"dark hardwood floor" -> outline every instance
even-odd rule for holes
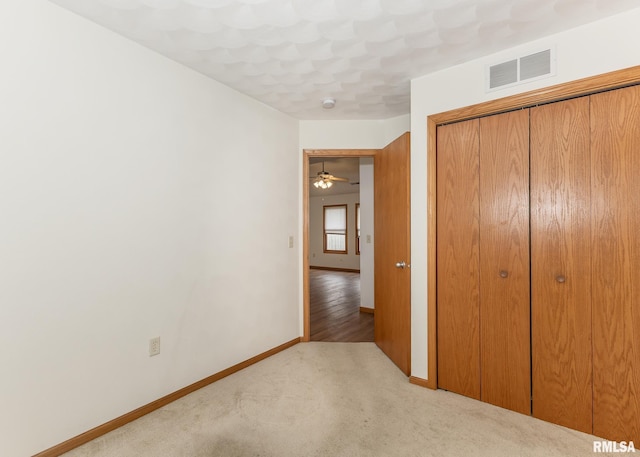
[[[309,269],[310,303],[310,337],[312,341],[351,342],[374,342],[374,314],[360,312],[360,273]]]

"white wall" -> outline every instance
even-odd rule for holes
[[[374,285],[374,255],[373,244],[375,240],[374,233],[374,169],[373,158],[365,157],[360,159],[360,164],[359,179],[360,183],[361,241],[360,267],[361,307],[368,308],[375,308]]]
[[[380,148],[381,148],[389,144],[406,132],[410,132],[411,122],[411,118],[410,114],[399,116],[387,119],[382,124],[382,140]]]
[[[310,197],[309,202],[309,266],[337,268],[356,270],[360,270],[360,255],[356,255],[356,245],[355,238],[356,236],[355,213],[356,204],[360,202],[359,193],[344,194]],[[328,253],[324,253],[323,232],[323,210],[324,206],[336,205],[343,205],[347,205],[347,254]]]
[[[0,89],[0,450],[2,456],[29,456],[223,369],[299,336],[299,248],[288,249],[288,236],[299,232],[300,159],[298,122],[43,0],[0,1],[0,54],[3,58]],[[160,356],[148,357],[148,339],[159,335],[162,339]],[[262,186],[264,174],[280,176],[278,186]]]
[[[427,166],[426,119],[429,115],[482,102],[628,67],[640,65],[640,8],[629,12],[558,34],[490,56],[432,74],[412,81],[411,107],[412,157],[411,163],[412,175],[412,361],[412,375],[427,379],[427,267],[425,253],[427,249],[427,191],[426,172]],[[491,93],[484,92],[484,73],[486,64],[498,62],[539,50],[550,45],[557,45],[557,76]]]
[[[300,121],[300,148],[305,149],[377,149],[382,148],[410,129],[410,114],[385,120],[341,120],[329,121],[325,120],[311,121]]]

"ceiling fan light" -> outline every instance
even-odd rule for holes
[[[324,165],[324,160],[322,163],[322,171],[318,172],[313,182],[314,186],[319,189],[330,189],[333,185],[333,180],[344,181],[349,181],[344,178],[337,178],[332,175],[326,171],[325,172]]]
[[[317,188],[322,189],[326,189],[330,188],[333,184],[331,181],[320,177],[319,177],[314,181],[313,185]]]

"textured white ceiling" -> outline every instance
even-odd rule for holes
[[[60,5],[140,43],[298,119],[381,119],[410,113],[410,79],[639,6],[638,0],[50,0]],[[334,110],[322,110],[321,99],[332,97],[338,101]]]

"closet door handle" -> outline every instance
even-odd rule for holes
[[[508,277],[508,271],[504,270],[500,270],[499,275],[503,279]]]
[[[559,275],[555,278],[557,282],[561,284],[566,282],[566,277],[563,275]]]

